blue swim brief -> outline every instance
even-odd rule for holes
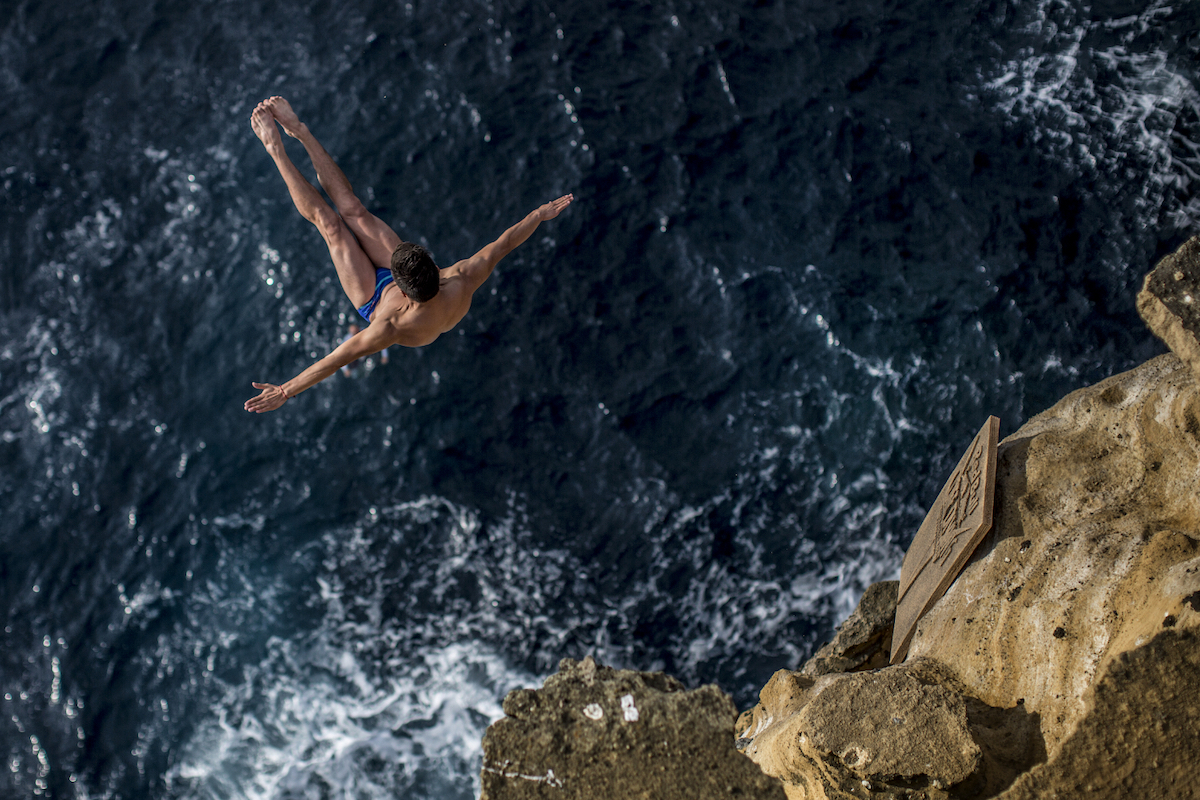
[[[379,301],[383,290],[387,285],[393,283],[394,279],[390,269],[380,268],[376,268],[376,284],[374,294],[371,300],[358,309],[359,314],[369,323],[371,315]]]

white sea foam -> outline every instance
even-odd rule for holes
[[[637,607],[675,589],[684,593],[669,604],[679,620],[682,647],[674,672],[694,684],[707,664],[740,653],[751,659],[763,645],[798,661],[806,643],[788,641],[789,627],[806,618],[849,613],[864,585],[888,575],[898,555],[877,533],[881,510],[864,510],[842,544],[819,556],[811,546],[798,548],[795,569],[768,569],[770,555],[754,545],[751,574],[737,575],[714,564],[681,588],[664,585],[663,576],[683,563],[698,562],[707,543],[682,535],[699,519],[730,500],[727,493],[699,506],[681,505],[662,484],[641,486],[637,505],[658,509],[647,533],[653,552],[649,580],[627,586],[623,594],[570,614],[560,609],[563,587],[587,570],[564,551],[542,551],[531,544],[521,503],[514,498],[508,517],[483,525],[475,511],[436,497],[365,510],[360,524],[326,535],[313,599],[324,612],[316,630],[270,638],[258,663],[242,665],[235,681],[221,670],[221,654],[246,633],[228,628],[243,616],[214,619],[215,630],[197,629],[197,653],[207,658],[214,699],[165,779],[173,797],[261,800],[296,797],[390,798],[412,792],[465,797],[478,791],[482,736],[488,724],[501,716],[500,701],[511,688],[539,685],[544,678],[513,667],[491,641],[553,650],[556,656],[585,654],[562,649],[565,641],[590,641],[587,651],[616,666],[651,670],[663,665],[639,660],[628,627]],[[246,587],[266,607],[277,608],[279,588]],[[195,593],[215,611],[229,602],[219,590]],[[218,523],[230,529],[252,523],[229,514]],[[749,514],[744,521],[749,533],[762,523]]]
[[[380,542],[397,544],[406,531],[381,524],[366,536],[362,527],[328,537],[324,574],[317,579],[324,615],[316,630],[271,638],[259,663],[242,665],[240,680],[213,678],[218,694],[165,779],[173,797],[263,800],[292,797],[385,798],[404,796],[416,784],[436,780],[451,797],[477,793],[482,734],[487,725],[501,716],[500,701],[508,690],[533,683],[534,677],[509,667],[501,655],[470,637],[442,642],[435,626],[406,607],[387,614],[387,579],[370,571],[385,568],[396,550],[375,558]],[[427,499],[383,510],[390,521],[418,525],[435,522],[436,536],[449,552],[462,547],[454,539],[475,526],[472,514],[441,500]],[[414,645],[423,635],[435,641]],[[364,593],[363,581],[376,588]]]
[[[1200,174],[1200,143],[1187,137],[1179,123],[1186,115],[1194,124],[1200,112],[1200,94],[1188,75],[1182,73],[1160,49],[1140,50],[1138,38],[1174,12],[1168,0],[1155,0],[1138,14],[1114,20],[1089,20],[1090,8],[1048,0],[1025,8],[1023,32],[1036,44],[980,71],[981,98],[992,107],[1014,117],[1033,120],[1032,132],[1038,147],[1105,174],[1122,176],[1131,168],[1140,176],[1137,205],[1142,224],[1152,224],[1160,211],[1165,211],[1167,223],[1179,229],[1200,222],[1200,196],[1193,189]],[[1106,70],[1105,80],[1095,79],[1096,67]],[[1093,66],[1081,69],[1081,55]]]
[[[209,717],[185,746],[180,760],[166,777],[173,796],[265,799],[309,795],[352,798],[390,798],[402,795],[426,770],[463,789],[477,790],[483,728],[502,715],[498,700],[505,690],[529,683],[529,677],[509,670],[497,655],[464,643],[432,648],[407,659],[404,670],[380,678],[374,665],[364,665],[348,643],[307,652],[295,643],[274,639],[269,646],[271,654],[265,662],[247,669],[244,683],[228,686]]]

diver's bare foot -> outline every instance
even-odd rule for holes
[[[283,129],[285,133],[294,138],[299,138],[302,131],[303,125],[287,100],[279,96],[274,96],[264,101],[267,107]]]
[[[252,113],[251,120],[252,129],[268,149],[282,144],[276,121],[267,105],[267,100],[258,104]]]

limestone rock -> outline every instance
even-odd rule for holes
[[[892,629],[897,607],[898,581],[883,581],[868,587],[855,610],[838,629],[834,639],[819,650],[801,669],[801,674],[813,678],[832,673],[876,669],[888,665],[892,641]]]
[[[988,796],[1004,789],[1043,754],[1037,722],[1022,708],[993,709],[966,694],[953,674],[933,660],[919,659],[875,671],[826,675],[815,680],[780,670],[760,695],[760,704],[739,720],[739,733],[744,737],[746,753],[768,773],[782,779],[789,800],[848,800],[866,795],[886,797],[898,791],[913,797]]]
[[[760,705],[739,720],[744,750],[771,775],[779,775],[791,800],[903,797],[997,797],[1006,800],[1083,797],[1195,798],[1194,768],[1200,761],[1200,695],[1194,689],[1200,677],[1200,382],[1176,355],[1167,355],[1066,397],[1007,438],[999,448],[993,529],[949,590],[919,622],[906,663],[874,672],[815,677],[786,672],[775,676],[760,696]],[[912,736],[905,727],[888,736],[889,713],[905,720],[910,707],[931,706],[942,763],[921,762],[927,743],[901,741]]]
[[[921,681],[918,672],[911,668],[836,676],[812,698],[799,715],[807,735],[807,746],[827,758],[833,755],[858,775],[871,780],[901,779],[907,781],[918,778],[946,786],[963,782],[977,770],[983,754],[969,733],[965,700],[958,692],[939,683]]]
[[[712,684],[689,692],[676,680],[661,673],[622,671],[600,666],[590,656],[581,662],[563,659],[558,673],[548,678],[541,690],[516,690],[504,702],[505,717],[489,727],[483,739],[482,800],[630,798],[653,800],[715,800],[719,798],[783,800],[784,794],[779,782],[765,775],[756,764],[735,749],[733,731],[736,711],[730,698]]]
[[[1146,276],[1143,287],[1137,298],[1138,311],[1151,330],[1168,345],[1175,354],[1188,365],[1196,376],[1200,379],[1200,235],[1188,241],[1173,253],[1163,258],[1155,269]]]
[[[1052,760],[1089,712],[1091,691],[1108,667],[1168,628],[1191,629],[1200,623],[1187,598],[1200,590],[1200,411],[1200,385],[1178,358],[1168,353],[1133,370],[1071,394],[1003,441],[999,456],[994,529],[944,597],[920,622],[909,653],[947,664],[975,696],[993,706],[1010,707],[1019,700],[1041,717],[1047,752]]]
[[[881,668],[888,664],[891,645],[892,624],[897,604],[898,581],[882,581],[869,586],[851,616],[839,626],[833,640],[825,645],[797,671],[778,670],[760,693],[760,703],[741,715],[736,726],[739,736],[738,744],[741,749],[777,719],[784,719],[799,711],[809,700],[815,679],[823,675]]]
[[[757,738],[777,720],[787,719],[799,712],[810,699],[815,680],[798,672],[778,670],[760,692],[758,705],[740,715],[735,727],[738,734],[737,745],[740,750]],[[762,764],[762,760],[755,758],[756,762]]]
[[[1200,761],[1196,737],[1200,724],[1195,686],[1200,676],[1200,643],[1193,628],[1185,631],[1165,629],[1145,644],[1110,662],[1088,699],[1088,710],[1083,720],[1063,743],[1058,758],[1021,776],[1011,789],[1000,796],[1005,800],[1040,800],[1081,796],[1103,798],[1200,798],[1196,783],[1196,766]]]

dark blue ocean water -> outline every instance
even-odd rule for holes
[[[870,581],[896,576],[904,548],[963,446],[992,412],[1006,434],[1063,395],[1163,351],[1133,312],[1141,276],[1200,223],[1200,12],[1196,3],[1033,1],[513,3],[18,0],[0,5],[0,594],[5,619],[0,649],[0,797],[84,798],[468,798],[476,792],[481,736],[510,688],[538,685],[564,655],[674,674],[692,686],[716,681],[745,708],[775,669],[796,666],[824,640]],[[540,203],[571,190],[578,201],[503,262],[455,333],[328,381],[268,416],[242,412],[252,380],[282,382],[331,349],[353,318],[316,231],[298,216],[247,120],[255,102],[286,95],[378,215],[447,264],[471,254]]]

